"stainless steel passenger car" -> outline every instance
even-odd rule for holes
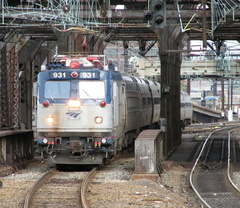
[[[190,125],[192,122],[193,111],[193,107],[191,99],[188,93],[184,91],[181,91],[180,100],[180,104],[181,110],[180,108],[181,116],[180,114],[181,121],[181,125],[183,129],[188,125]]]

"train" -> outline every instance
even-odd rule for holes
[[[141,131],[145,129],[160,129],[160,111],[161,89],[160,83],[142,78],[121,74],[110,60],[108,64],[102,64],[100,56],[92,56],[72,58],[63,56],[46,65],[46,68],[38,74],[37,89],[37,121],[36,128],[37,148],[42,157],[47,157],[49,162],[58,165],[66,164],[77,165],[96,165],[104,163],[105,160],[115,155],[124,148],[131,144]]]
[[[62,60],[50,63],[46,66],[47,70],[42,71],[38,74],[37,118],[37,142],[38,150],[43,156],[48,155],[48,161],[55,164],[102,164],[106,159],[111,157],[133,142],[133,141],[143,129],[152,128],[159,128],[160,108],[160,84],[156,82],[132,76],[124,76],[119,72],[110,60],[107,66],[101,64],[98,56],[90,56],[72,59],[62,58]]]
[[[193,107],[190,95],[186,92],[185,91],[181,91],[180,94],[180,112],[181,128],[184,129],[186,129],[184,128],[192,123],[193,111]]]

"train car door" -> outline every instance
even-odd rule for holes
[[[123,126],[122,123],[122,111],[123,107],[122,98],[122,92],[121,83],[119,82],[114,82],[113,85],[113,110],[114,122],[114,126],[119,128],[117,129],[121,131],[122,131]]]

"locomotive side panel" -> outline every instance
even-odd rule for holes
[[[115,140],[123,138],[123,134],[124,130],[126,116],[125,118],[125,98],[124,94],[125,92],[122,88],[122,81],[120,82],[113,82],[112,97],[113,106],[112,110],[113,110],[112,116],[113,122],[113,129],[115,132]]]

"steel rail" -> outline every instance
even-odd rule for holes
[[[193,190],[204,206],[209,207],[207,208],[211,208],[211,207],[201,196],[195,187],[193,183],[193,175],[196,170],[196,168],[200,159],[201,159],[203,152],[208,141],[211,138],[212,134],[213,134],[219,131],[225,130],[230,128],[234,128],[235,127],[235,128],[238,126],[236,126],[230,126],[226,127],[219,129],[216,130],[211,132],[205,140],[201,150],[198,156],[190,173],[189,180],[190,180],[190,184]]]
[[[56,169],[52,169],[46,173],[40,178],[36,181],[36,182],[31,188],[28,192],[26,196],[24,204],[24,208],[30,208],[31,206],[32,199],[37,189],[47,180],[55,174],[57,173]]]
[[[90,207],[87,202],[86,198],[86,194],[87,186],[89,182],[96,173],[97,167],[94,168],[94,169],[90,171],[83,181],[82,184],[80,191],[81,202],[83,207],[84,208],[90,208]]]
[[[229,133],[228,131],[228,159],[227,170],[227,174],[228,180],[233,188],[238,192],[240,192],[240,189],[236,186],[231,177],[231,171],[230,173],[231,163],[231,134],[233,130],[232,129]]]

